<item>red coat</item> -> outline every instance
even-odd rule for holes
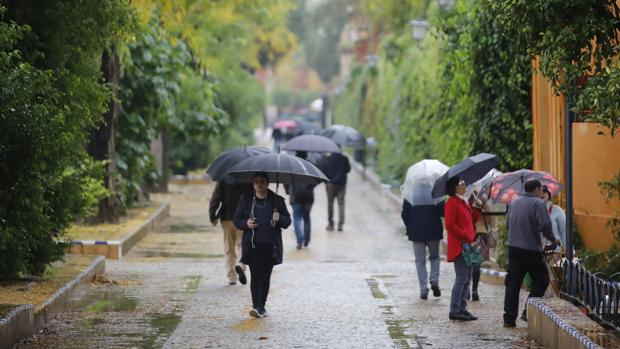
[[[451,196],[447,201],[445,205],[445,227],[447,231],[448,238],[447,243],[447,258],[448,262],[454,261],[462,252],[462,243],[470,243],[474,240],[475,232],[475,227],[474,223],[480,215],[480,211],[476,209],[472,209],[468,203],[456,196]]]

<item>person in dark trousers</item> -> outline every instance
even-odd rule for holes
[[[238,277],[240,284],[246,284],[247,280],[245,274],[245,265],[238,261],[241,255],[241,245],[243,232],[235,227],[233,220],[234,213],[243,194],[252,192],[252,186],[247,184],[239,184],[235,185],[222,182],[218,182],[211,197],[209,207],[210,221],[215,226],[220,221],[223,230],[225,257],[227,276],[230,285],[235,285]]]
[[[542,187],[541,181],[531,178],[524,183],[524,194],[516,199],[510,206],[507,215],[508,237],[507,243],[508,249],[508,272],[505,282],[504,316],[503,314],[504,327],[515,327],[518,313],[519,293],[524,277],[528,272],[532,279],[532,288],[528,297],[539,297],[543,296],[549,283],[549,278],[547,268],[543,258],[542,236],[559,245],[559,241],[553,236],[551,221],[544,202],[540,199]]]
[[[448,180],[446,187],[446,191],[449,197],[445,205],[445,225],[448,236],[447,247],[447,262],[454,262],[455,279],[451,294],[449,320],[470,321],[478,319],[467,310],[467,301],[469,298],[469,287],[472,271],[472,267],[468,265],[463,254],[464,250],[474,239],[474,223],[480,214],[480,210],[476,208],[472,208],[464,195],[467,189],[465,182],[457,177],[453,177]]]
[[[443,238],[443,226],[441,218],[444,214],[444,203],[443,201],[436,205],[420,205],[412,206],[407,200],[403,200],[403,205],[401,213],[401,217],[405,225],[409,241],[412,241],[415,258],[416,270],[420,287],[420,298],[424,300],[428,298],[428,284],[430,283],[434,297],[441,297],[441,292],[439,286],[440,260],[439,253],[439,246],[440,242]],[[430,279],[427,275],[426,262],[426,252],[427,248],[429,253],[430,269]]]
[[[345,218],[345,199],[347,176],[351,169],[349,160],[346,156],[340,153],[332,153],[329,158],[329,165],[328,176],[331,182],[326,185],[328,204],[328,225],[325,229],[332,232],[334,228],[333,211],[333,200],[337,198],[338,206],[339,219],[338,224],[338,231],[342,231]]]
[[[316,185],[312,184],[305,185],[292,185],[287,187],[287,192],[289,193],[289,197],[293,210],[293,223],[297,241],[297,249],[301,249],[303,245],[306,248],[309,244],[311,236],[311,227],[310,214],[314,200],[314,194],[313,192]],[[307,159],[307,153],[299,150],[295,155],[303,159]]]
[[[237,227],[243,230],[242,251],[241,263],[249,265],[251,274],[250,284],[252,299],[252,308],[249,313],[255,318],[259,318],[268,316],[265,306],[269,292],[271,275],[273,266],[282,263],[283,256],[282,229],[286,229],[291,223],[291,219],[283,198],[268,189],[269,182],[267,174],[263,172],[256,172],[253,177],[254,193],[242,197],[234,215],[234,222]]]

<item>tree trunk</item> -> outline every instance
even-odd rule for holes
[[[162,143],[162,162],[161,171],[159,179],[158,192],[162,192],[164,193],[168,192],[168,177],[169,161],[170,141],[170,137],[169,132],[166,128],[161,131]]]
[[[119,111],[119,106],[114,95],[108,102],[108,110],[104,115],[104,119],[100,126],[91,132],[89,145],[87,147],[89,154],[96,160],[107,160],[106,171],[104,178],[105,187],[112,193],[108,196],[100,201],[98,215],[88,220],[92,223],[118,223],[119,219],[119,212],[118,203],[115,196],[116,188],[116,179],[115,175],[117,172],[114,160],[116,132],[118,123]],[[106,83],[117,87],[120,79],[120,64],[118,55],[115,46],[109,51],[104,51],[102,58],[101,69]]]

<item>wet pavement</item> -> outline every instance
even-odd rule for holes
[[[106,277],[80,290],[73,301],[73,309],[52,321],[38,334],[22,342],[17,348],[352,348],[518,348],[536,346],[525,340],[525,323],[519,320],[517,329],[504,329],[502,325],[503,287],[486,284],[480,285],[481,302],[471,302],[470,311],[481,318],[477,321],[464,323],[448,321],[449,295],[453,279],[453,265],[442,261],[440,282],[442,297],[420,301],[411,244],[405,236],[399,215],[377,192],[356,173],[352,173],[347,191],[347,220],[343,232],[326,232],[325,188],[321,185],[315,190],[316,200],[312,213],[312,238],[309,248],[297,251],[292,227],[284,232],[284,264],[275,267],[267,307],[270,317],[262,319],[250,318],[248,314],[251,305],[248,285],[229,286],[225,273],[221,227],[212,227],[208,219],[208,202],[213,185],[171,186],[171,193],[155,198],[171,202],[171,214],[164,227],[150,234],[121,260],[107,260]]]

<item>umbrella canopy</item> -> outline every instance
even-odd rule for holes
[[[323,136],[315,135],[302,135],[294,138],[287,142],[282,148],[284,150],[295,151],[318,152],[336,153],[340,153],[341,151],[337,144],[330,139]]]
[[[285,119],[283,120],[279,120],[274,123],[273,128],[276,129],[280,129],[284,128],[289,129],[293,129],[297,127],[299,123],[295,120],[289,119]]]
[[[535,171],[526,169],[522,169],[514,172],[505,173],[493,179],[490,190],[490,198],[495,202],[510,204],[523,192],[523,184],[529,179],[537,179],[541,181],[543,185],[547,186],[552,196],[556,195],[562,188],[561,183],[550,174],[542,171]]]
[[[298,185],[315,184],[329,181],[325,174],[309,161],[291,155],[270,153],[255,156],[242,161],[227,173],[241,183],[252,183],[254,172],[267,172],[270,182]]]
[[[323,129],[319,127],[312,123],[305,121],[299,121],[298,130],[299,134],[308,135],[320,135]]]
[[[219,155],[208,168],[207,173],[212,180],[217,181],[222,181],[230,184],[234,183],[234,178],[227,175],[227,172],[241,161],[253,156],[271,153],[269,149],[254,146],[248,147],[244,146],[227,151]]]
[[[468,191],[465,196],[468,197],[471,192],[476,191],[480,195],[485,194],[488,199],[490,189],[493,179],[503,174],[502,172],[494,168],[493,168],[482,178],[472,184],[468,187]]]
[[[484,177],[488,172],[499,164],[499,161],[496,155],[487,153],[480,153],[466,159],[452,167],[435,182],[432,191],[432,197],[435,198],[446,195],[446,185],[449,179],[456,176],[468,183],[472,183]]]
[[[404,199],[408,201],[412,206],[425,205],[434,205],[440,202],[444,198],[432,198],[432,187],[436,180],[449,169],[446,165],[437,160],[431,159],[426,159],[420,161],[409,167],[404,184],[401,189]]]
[[[333,125],[325,130],[320,134],[329,138],[339,145],[354,147],[360,148],[365,146],[366,141],[363,135],[359,132],[353,128],[348,126],[342,125]]]

